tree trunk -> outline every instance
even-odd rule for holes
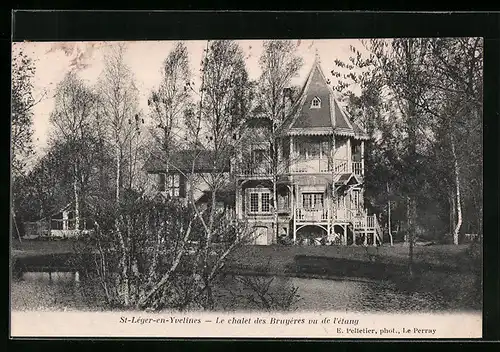
[[[115,191],[116,203],[119,204],[120,200],[120,188],[121,168],[121,151],[119,147],[117,147],[116,154],[116,182],[115,187],[116,187]]]
[[[128,184],[129,189],[132,189],[133,165],[132,150],[132,146],[133,138],[130,138],[129,153],[129,186]]]
[[[76,164],[75,167],[75,174],[73,178],[73,189],[74,193],[75,209],[75,229],[78,231],[80,228],[79,223],[80,225],[80,200],[78,186],[78,168]]]
[[[407,203],[407,218],[408,224],[407,235],[409,248],[408,259],[409,259],[408,264],[408,271],[410,279],[413,278],[413,270],[414,248],[415,222],[415,200],[410,196]]]
[[[449,232],[452,236],[454,232],[455,222],[455,218],[456,212],[455,199],[456,201],[455,195],[453,190],[450,191],[449,200],[450,205],[449,218]]]
[[[275,238],[276,242],[277,242],[279,234],[278,217],[278,205],[277,188],[277,184],[276,186],[277,180],[277,174],[276,172],[273,178],[273,188],[274,208],[274,214],[275,234]]]
[[[457,157],[455,147],[455,141],[452,134],[451,139],[451,146],[454,164],[455,182],[456,187],[455,192],[456,198],[457,218],[457,222],[454,227],[453,236],[453,241],[455,245],[459,245],[459,234],[462,223],[462,212],[461,201],[459,169]]]
[[[18,239],[21,244],[22,242],[21,237],[17,224],[17,222],[14,209],[14,202],[12,202],[11,213],[12,221],[15,227]]]
[[[390,238],[390,245],[393,246],[393,240],[392,231],[391,226],[392,228],[391,219],[391,202],[389,198],[390,189],[389,187],[389,183],[387,183],[386,186],[387,186],[388,202],[388,221],[387,219],[388,225],[388,234]]]
[[[216,195],[217,187],[213,187],[212,190],[211,208],[209,222],[208,231],[206,231],[206,242],[204,250],[204,260],[203,279],[206,289],[206,299],[205,306],[211,308],[213,301],[212,296],[212,292],[209,277],[209,268],[208,266],[210,258],[212,234],[214,222],[214,220],[216,213]]]
[[[125,241],[122,232],[120,228],[120,222],[119,218],[121,215],[117,213],[117,218],[115,221],[115,227],[119,240],[120,248],[120,252],[119,269],[121,269],[121,276],[119,282],[120,287],[121,285],[124,306],[127,307],[130,305],[129,296],[129,288],[128,265],[127,261],[128,257],[128,253]]]

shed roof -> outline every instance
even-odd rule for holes
[[[171,154],[169,161],[165,158],[163,153],[153,153],[146,162],[144,167],[148,173],[159,173],[168,171],[173,172],[177,170],[189,173],[193,170],[193,163],[195,173],[211,172],[214,171],[214,161],[216,165],[215,170],[225,172],[230,170],[230,162],[229,158],[216,158],[215,152],[208,150],[182,150]]]

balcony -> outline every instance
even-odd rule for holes
[[[305,160],[299,160],[292,164],[290,168],[290,172],[298,174],[307,173],[331,173],[338,174],[347,173],[351,172],[362,177],[363,173],[363,167],[362,162],[351,162],[349,168],[349,162],[345,159],[336,159],[331,162],[327,159],[309,159]]]
[[[297,223],[309,223],[320,222],[324,223],[331,219],[337,222],[352,222],[357,227],[374,227],[374,221],[373,216],[364,216],[366,215],[362,209],[353,209],[341,207],[331,211],[327,208],[319,209],[311,209],[299,208],[295,209],[295,214]]]
[[[295,214],[297,223],[308,222],[324,222],[328,221],[329,217],[329,210],[325,208],[323,209],[311,209],[297,208]]]
[[[256,163],[247,162],[243,161],[240,165],[236,165],[234,169],[236,174],[239,176],[252,177],[257,177],[268,176],[272,175],[272,170],[271,163],[267,161]]]
[[[342,159],[336,159],[330,162],[326,159],[304,159],[302,160],[298,160],[290,165],[289,169],[291,174],[332,174],[330,173],[339,174],[347,173],[351,172],[359,176],[364,176],[363,162],[348,162],[348,160]],[[268,161],[257,163],[253,163],[243,162],[239,165],[235,165],[233,169],[238,176],[253,177],[271,176],[273,173],[271,163]]]

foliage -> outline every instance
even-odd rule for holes
[[[11,149],[12,153],[11,160],[12,173],[14,177],[20,175],[24,170],[26,166],[26,160],[33,152],[32,138],[33,134],[33,113],[32,109],[38,101],[36,101],[33,95],[33,80],[35,73],[35,65],[32,59],[27,56],[23,51],[14,52],[12,57],[11,100]]]
[[[152,122],[152,129],[155,142],[161,145],[164,152],[167,153],[173,146],[175,140],[179,141],[179,137],[182,119],[186,111],[190,107],[191,89],[187,88],[195,84],[190,82],[191,74],[189,66],[188,53],[186,46],[182,42],[178,42],[164,61],[161,70],[161,74],[162,80],[158,88],[152,91],[148,100],[148,105],[150,108],[150,115]]]
[[[205,240],[204,229],[193,208],[175,200],[164,202],[154,202],[130,193],[127,198],[119,209],[104,206],[96,210],[95,215],[96,233],[87,239],[87,251],[97,250],[96,261],[97,275],[108,304],[115,306],[157,309],[189,309],[195,307],[207,308],[214,303],[206,300],[204,293],[220,271],[229,252],[244,241],[244,224],[229,224],[222,215],[214,220],[214,231],[219,234],[219,239],[211,244],[208,258],[204,258]],[[123,256],[127,257],[125,267],[121,261]],[[118,219],[119,229],[114,225]],[[124,239],[123,244],[118,231]]]
[[[354,119],[364,126],[373,138],[373,142],[368,145],[366,160],[366,197],[370,206],[386,215],[388,200],[392,203],[394,223],[400,228],[408,222],[407,196],[415,197],[418,214],[414,228],[423,228],[423,233],[432,234],[436,240],[455,231],[466,231],[481,232],[482,208],[479,201],[482,197],[482,132],[481,128],[482,104],[482,41],[478,38],[366,40],[357,48],[351,47],[352,54],[348,64],[336,59],[335,64],[338,69],[331,72],[339,80],[335,88],[341,93]],[[354,87],[360,87],[360,94],[354,94]],[[465,227],[461,226],[462,208]],[[349,70],[348,74],[341,75],[340,70]]]

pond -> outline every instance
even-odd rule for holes
[[[384,312],[418,312],[445,311],[450,310],[450,305],[447,299],[436,294],[402,291],[390,283],[361,281],[353,279],[333,280],[289,277],[235,276],[228,276],[219,282],[215,290],[218,303],[216,309],[221,310],[237,310],[258,309],[253,298],[249,300],[247,294],[240,295],[235,299],[234,291],[248,291],[248,284],[263,283],[271,281],[270,292],[274,292],[274,298],[281,293],[289,292],[295,286],[298,299],[294,299],[290,309],[301,311],[315,311]],[[99,302],[97,296],[89,297],[89,284],[80,278],[79,273],[52,272],[54,273],[27,272],[12,281],[11,300],[11,306],[13,310],[99,310],[104,308]]]

